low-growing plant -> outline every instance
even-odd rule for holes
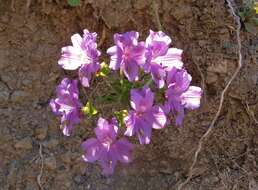
[[[157,32],[151,31],[145,41],[139,41],[139,32],[132,31],[114,35],[114,41],[115,45],[107,49],[107,53],[110,57],[109,65],[99,60],[101,55],[96,43],[97,33],[92,33],[85,29],[83,35],[75,34],[71,37],[72,45],[63,47],[61,53],[61,57],[57,63],[65,70],[78,70],[79,85],[77,79],[72,79],[64,78],[56,89],[56,97],[50,101],[50,105],[54,113],[61,117],[61,127],[64,135],[69,136],[71,135],[75,125],[79,124],[82,118],[87,115],[94,119],[98,117],[97,126],[94,130],[97,138],[89,138],[81,144],[84,153],[82,157],[84,161],[92,163],[98,161],[103,170],[103,174],[108,175],[112,174],[118,161],[125,163],[129,163],[132,159],[133,144],[128,139],[128,137],[136,136],[142,145],[151,143],[152,129],[163,129],[164,127],[173,123],[177,126],[181,126],[185,113],[185,109],[195,109],[199,107],[202,91],[199,87],[190,85],[192,78],[183,65],[182,58],[182,50],[170,47],[171,42],[171,38],[161,31]],[[111,89],[107,92],[107,96],[95,97],[94,101],[90,98],[83,104],[79,98],[79,87],[84,88],[89,88],[94,77],[103,78],[104,81],[108,81],[108,85]],[[115,104],[118,102],[124,105],[124,109],[114,111],[113,117],[107,118],[103,118],[103,113],[98,111],[92,103],[101,100],[101,104],[110,103]],[[120,139],[118,134],[123,134]]]
[[[78,6],[80,4],[80,0],[68,0],[68,4],[71,6]]]
[[[254,34],[258,34],[258,16],[257,18],[258,12],[258,2],[256,2],[253,0],[246,0],[243,2],[243,6],[240,8],[239,13],[240,18],[241,16],[241,20],[244,25],[245,29],[249,32]]]

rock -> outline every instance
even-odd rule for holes
[[[146,1],[135,1],[134,6],[134,8],[139,10],[142,9],[146,8],[150,3],[149,0],[144,0]]]
[[[56,169],[57,165],[55,157],[52,156],[45,159],[45,164],[48,169],[52,170]]]
[[[227,73],[227,62],[225,59],[224,61],[222,60],[223,61],[218,60],[218,63],[212,65],[207,68],[207,71],[216,73],[225,74]]]
[[[63,162],[68,164],[71,163],[72,154],[69,150],[69,152],[67,152],[61,156],[61,158]]]
[[[14,91],[12,95],[11,96],[11,100],[15,102],[20,102],[22,101],[27,97],[30,95],[28,93],[24,91],[18,90],[19,91]]]
[[[216,83],[216,82],[218,79],[218,75],[216,73],[208,72],[207,72],[206,81],[207,84],[211,84]]]
[[[80,184],[83,180],[82,176],[78,175],[77,174],[74,178],[74,181],[79,184],[79,182]]]
[[[8,50],[4,49],[0,49],[0,61],[1,59],[0,64],[0,69],[2,69],[7,66],[9,62],[8,61],[8,57],[10,56]],[[1,24],[0,26],[1,27]],[[0,29],[1,31],[1,28]]]
[[[0,102],[8,101],[10,92],[9,91],[8,87],[4,84],[5,83],[0,82]]]
[[[41,140],[45,139],[47,135],[48,127],[38,127],[40,128],[36,128],[35,131],[35,135],[37,139]]]
[[[19,141],[14,145],[16,147],[14,148],[21,149],[28,149],[26,150],[32,149],[33,145],[32,147],[32,141],[30,137],[27,137]]]
[[[49,140],[49,141],[45,143],[46,147],[51,149],[52,148],[56,147],[59,143],[60,142],[56,139],[53,139]]]

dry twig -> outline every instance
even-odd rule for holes
[[[250,108],[247,102],[245,103],[246,105],[246,110],[248,114],[253,120],[255,123],[256,124],[258,124],[258,120],[256,119],[253,111],[251,110],[250,109]]]
[[[12,0],[11,3],[11,9],[14,13],[16,9],[15,8],[15,0]]]
[[[41,161],[41,164],[40,173],[37,177],[37,182],[41,190],[45,190],[44,189],[41,183],[41,178],[43,173],[44,163],[44,158],[42,152],[42,145],[43,144],[39,143],[39,147],[40,145],[39,149],[39,153]]]
[[[104,42],[106,38],[106,29],[105,24],[104,24],[102,32],[101,38],[98,44],[98,47],[101,47]]]
[[[31,0],[27,0],[26,4],[26,8],[29,9],[31,4]]]
[[[158,28],[161,32],[162,30],[162,25],[161,24],[159,15],[158,10],[158,5],[156,1],[154,0],[152,2],[152,6],[153,8],[156,21],[156,22],[158,26]]]
[[[198,157],[199,154],[202,148],[204,142],[209,135],[211,133],[218,118],[222,109],[223,104],[225,96],[225,94],[227,91],[233,80],[235,79],[239,72],[242,66],[242,62],[241,45],[240,33],[241,25],[239,16],[237,16],[233,7],[232,4],[231,0],[226,0],[230,9],[231,14],[233,15],[237,24],[237,28],[236,32],[238,47],[238,66],[233,75],[223,90],[220,97],[220,101],[219,105],[218,110],[209,127],[209,128],[201,138],[199,141],[197,149],[195,152],[193,161],[191,167],[190,167],[188,176],[186,180],[178,186],[178,190],[181,190],[191,179],[193,175],[193,169],[197,161]]]

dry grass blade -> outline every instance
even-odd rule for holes
[[[158,5],[156,1],[154,0],[152,2],[152,7],[154,11],[154,15],[156,20],[156,24],[158,25],[158,30],[163,31],[162,25],[160,19],[158,11]]]
[[[44,158],[42,152],[42,145],[43,144],[39,143],[39,147],[40,145],[39,149],[39,153],[41,161],[41,166],[39,175],[37,177],[37,182],[39,186],[40,189],[43,190],[44,190],[44,189],[41,183],[41,178],[43,174],[44,162]]]
[[[198,157],[199,154],[202,148],[204,142],[209,135],[212,131],[217,120],[221,112],[225,96],[225,94],[229,88],[229,87],[238,74],[242,66],[242,62],[241,45],[240,33],[241,25],[239,16],[236,15],[235,10],[230,0],[226,0],[228,5],[230,9],[231,14],[233,15],[237,23],[237,28],[236,33],[237,37],[238,49],[238,66],[233,75],[223,90],[220,97],[220,101],[219,105],[218,110],[209,127],[209,128],[201,138],[199,141],[197,149],[195,152],[193,161],[191,167],[190,167],[188,176],[186,180],[178,186],[178,190],[181,190],[191,179],[193,175],[193,169],[197,161]]]

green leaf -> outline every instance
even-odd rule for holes
[[[128,111],[126,110],[120,110],[122,111],[118,111],[114,112],[115,116],[118,121],[120,127],[123,127],[125,125],[124,122],[124,118],[128,115]]]
[[[100,65],[101,67],[100,71],[95,75],[98,77],[105,77],[110,73],[110,69],[106,63],[104,62],[103,61]]]
[[[253,34],[256,34],[257,33],[257,29],[254,24],[254,23],[247,22],[246,24],[245,22],[245,27],[247,31]]]
[[[80,4],[80,0],[68,0],[68,4],[71,6],[78,6]]]
[[[86,115],[91,116],[96,115],[98,112],[95,107],[94,108],[92,104],[89,100],[86,105],[82,108],[82,112]]]
[[[239,15],[242,21],[244,22],[246,18],[246,16],[245,12],[239,12]]]
[[[258,18],[253,18],[252,20],[257,27],[258,25]]]

